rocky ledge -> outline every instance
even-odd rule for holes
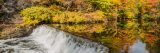
[[[0,24],[0,39],[5,39],[14,38],[28,36],[32,31],[33,27],[29,26],[31,27],[26,27],[18,28],[17,29],[16,24]]]

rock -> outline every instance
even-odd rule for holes
[[[11,38],[15,38],[27,36],[33,31],[31,30],[35,27],[29,26],[31,27],[27,27],[17,28],[15,24],[0,24],[0,39],[6,39]]]
[[[28,7],[32,6],[32,2],[31,2],[28,0],[4,0],[2,4],[1,4],[0,5],[0,22],[2,23],[3,22],[8,23],[10,21],[12,21],[10,20],[15,18],[14,15],[18,14],[20,10],[21,10]],[[0,4],[1,2],[0,0]],[[13,22],[11,22],[11,23],[12,23]]]

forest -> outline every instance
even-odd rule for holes
[[[160,45],[160,0],[0,0],[0,39],[6,39],[18,37],[22,37],[27,36],[25,32],[29,32],[30,33],[32,29],[33,29],[40,25],[47,25],[61,30],[75,35],[75,36],[84,38],[90,40],[94,42],[97,42],[109,48],[109,53],[121,53],[119,52],[129,53],[130,48],[136,41],[140,40],[141,42],[146,44],[146,50],[150,51],[148,52],[141,52],[144,53],[159,53]]]

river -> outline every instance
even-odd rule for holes
[[[4,40],[0,40],[0,52],[3,53],[160,53],[159,48],[160,50],[160,41],[158,29],[159,25],[158,24],[154,24],[154,22],[147,22],[142,25],[142,27],[136,22],[130,20],[124,23],[118,22],[99,23],[95,24],[57,24],[41,25],[35,28],[31,34],[29,35],[25,35],[28,37],[15,38]]]

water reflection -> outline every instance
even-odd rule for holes
[[[135,44],[131,46],[129,50],[129,53],[149,53],[149,52],[146,48],[146,44],[141,41],[142,40],[138,40],[134,43]]]
[[[154,21],[144,21],[140,23],[139,24],[138,20],[130,19],[132,20],[128,20],[116,21],[111,21],[107,23],[91,24],[76,24],[72,25],[66,24],[57,24],[49,25],[54,27],[65,31],[76,35],[81,37],[89,39],[93,41],[99,42],[110,48],[110,52],[108,53],[160,53],[159,48],[160,50],[160,38],[159,34],[160,24],[156,24],[158,23]]]

